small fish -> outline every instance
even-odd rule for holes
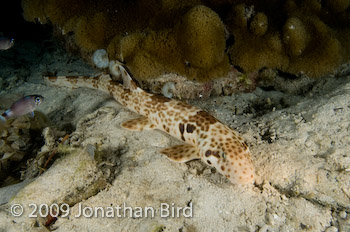
[[[7,50],[11,48],[14,44],[14,39],[12,38],[4,37],[0,37],[0,50]]]
[[[29,113],[33,118],[34,116],[34,112],[35,108],[43,102],[44,98],[43,96],[39,95],[29,95],[20,99],[11,105],[11,107],[1,115],[0,116],[0,120],[4,122],[11,117],[14,117],[24,115]]]

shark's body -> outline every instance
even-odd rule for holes
[[[158,95],[147,93],[137,86],[123,66],[119,66],[123,80],[123,85],[111,79],[109,75],[102,75],[93,78],[85,77],[68,77],[64,76],[54,77],[46,77],[45,80],[52,85],[57,86],[63,86],[75,88],[82,87],[98,89],[107,93],[114,97],[117,101],[129,109],[143,116],[124,122],[121,126],[129,130],[138,131],[146,129],[158,129],[167,133],[181,140],[186,143],[161,150],[161,153],[167,155],[169,159],[178,162],[185,162],[195,159],[201,159],[205,163],[216,168],[219,172],[227,177],[232,183],[237,184],[252,183],[254,180],[254,170],[248,146],[240,136],[234,131],[203,110],[180,101],[171,99]]]

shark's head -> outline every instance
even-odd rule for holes
[[[204,146],[201,150],[201,156],[204,161],[209,165],[215,167],[218,171],[220,173],[227,177],[232,183],[236,184],[240,184],[253,183],[255,175],[254,172],[254,167],[250,157],[251,157],[249,149],[246,143],[237,134],[232,132],[233,131],[226,127],[221,129],[223,133],[216,134],[209,134],[208,138],[210,142],[209,146]]]

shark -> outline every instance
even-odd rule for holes
[[[122,64],[118,66],[122,80],[122,84],[115,80],[108,74],[102,74],[95,77],[77,76],[66,76],[44,77],[45,82],[49,85],[58,87],[61,86],[73,88],[90,88],[100,90],[110,95],[118,102],[130,110],[140,115],[139,117],[123,122],[121,127],[131,131],[151,130],[156,129],[164,132],[182,141],[183,144],[173,146],[165,148],[159,151],[173,161],[182,163],[197,159],[201,159],[206,164],[217,169],[216,170],[227,178],[234,184],[246,184],[253,183],[255,178],[255,172],[250,151],[247,144],[241,136],[234,130],[224,124],[207,112],[199,108],[180,101],[155,94],[149,93],[138,87],[131,74],[127,68]]]

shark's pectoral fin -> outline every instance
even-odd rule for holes
[[[142,116],[142,117],[137,118],[130,120],[127,121],[121,124],[122,127],[128,130],[133,131],[139,131],[146,130],[155,129],[155,126],[151,123],[149,121],[147,117]]]
[[[182,145],[178,145],[171,147],[163,149],[159,152],[165,155],[170,159],[176,162],[180,162],[181,163],[196,159],[200,159],[200,157],[199,150],[194,146],[186,144]]]

